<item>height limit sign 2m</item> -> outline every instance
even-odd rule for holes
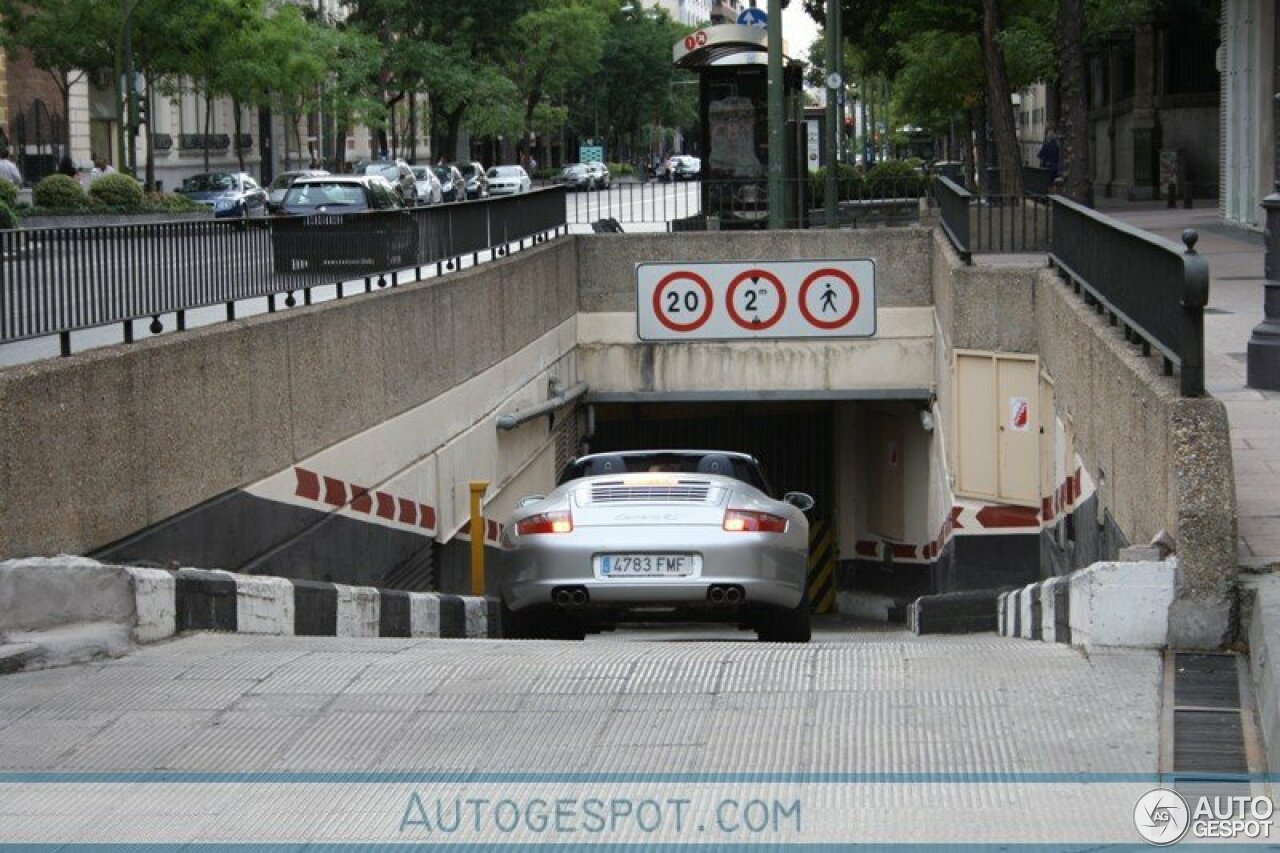
[[[745,340],[771,338],[870,337],[876,333],[876,267],[873,259],[812,259],[808,260],[673,263],[643,263],[636,266],[638,337],[646,341],[713,340]]]

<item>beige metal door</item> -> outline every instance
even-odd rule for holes
[[[998,425],[996,397],[996,360],[988,353],[959,353],[955,355],[953,415],[956,439],[956,492],[967,496],[996,499],[999,493],[996,434]]]
[[[1000,496],[1003,500],[1025,504],[1038,505],[1040,472],[1039,399],[1040,393],[1037,361],[997,357],[997,380],[1001,421],[999,431],[999,474]]]
[[[875,412],[868,419],[871,457],[868,474],[871,498],[868,508],[868,528],[871,533],[888,539],[903,541],[905,534],[905,465],[904,426],[902,417]]]
[[[985,352],[956,352],[954,371],[954,418],[956,441],[957,495],[1037,506],[1040,496],[1040,420],[1041,398],[1037,357]]]

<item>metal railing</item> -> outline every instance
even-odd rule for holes
[[[937,177],[933,186],[933,195],[940,212],[940,221],[944,232],[965,264],[971,263],[970,212],[973,196],[965,189],[946,177]]]
[[[933,194],[941,212],[944,230],[965,263],[971,263],[972,255],[986,253],[1042,253],[1048,251],[1052,212],[1048,197],[1029,193],[1017,197],[996,195],[975,196],[948,178],[940,177],[935,180]]]
[[[616,181],[607,189],[574,191],[566,197],[568,223],[585,224],[611,219],[621,223],[665,223],[674,230],[695,230],[713,226],[724,229],[764,227],[768,212],[768,182],[763,176],[759,178],[711,178],[695,181]],[[928,196],[928,182],[917,176],[873,178],[843,176],[838,183],[838,215],[841,228],[886,224],[902,224],[919,221],[919,200]],[[824,205],[825,185],[818,179],[806,177],[787,181],[788,228],[825,227],[827,223]]]
[[[1175,366],[1180,370],[1180,394],[1193,398],[1204,394],[1204,309],[1208,302],[1209,282],[1207,262],[1194,251],[1199,236],[1193,229],[1183,233],[1184,251],[1173,243],[1059,196],[1052,196],[1052,236],[1049,262],[1063,273],[1074,288],[1099,314],[1106,314],[1112,325],[1122,325],[1125,339],[1139,345],[1146,356],[1154,349],[1162,355],[1165,375],[1172,375]]]
[[[150,319],[153,334],[162,330],[160,316],[174,313],[178,330],[185,328],[185,311],[224,304],[228,320],[235,318],[236,301],[265,297],[272,312],[280,296],[286,306],[311,303],[311,288],[336,284],[338,299],[349,293],[353,280],[365,291],[397,281],[396,270],[415,269],[417,278],[433,263],[439,272],[454,268],[468,255],[478,262],[483,251],[501,257],[511,245],[539,241],[566,229],[564,191],[554,188],[509,197],[404,210],[237,221],[202,220],[167,223],[0,231],[0,343],[58,334],[63,354],[69,354],[71,331],[123,323],[126,341],[132,341],[135,321]]]

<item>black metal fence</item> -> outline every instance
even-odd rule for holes
[[[126,341],[132,340],[134,321],[150,319],[152,332],[160,331],[160,316],[174,313],[179,330],[185,326],[185,311],[224,304],[228,319],[234,319],[237,300],[266,297],[271,311],[281,297],[285,306],[310,302],[313,287],[335,285],[339,299],[354,287],[367,291],[399,281],[397,270],[414,270],[414,279],[432,264],[439,272],[455,268],[463,257],[503,256],[511,246],[540,241],[566,229],[564,191],[554,188],[509,197],[407,210],[239,221],[202,220],[151,224],[0,231],[0,343],[59,334],[63,353],[69,353],[71,331],[123,323]]]
[[[971,263],[970,212],[973,196],[965,189],[946,177],[938,177],[933,186],[933,196],[939,209],[942,228],[965,264]]]
[[[1052,210],[1047,196],[1026,193],[1022,196],[973,195],[948,178],[938,177],[933,184],[933,196],[941,212],[943,228],[965,263],[970,263],[972,255],[986,253],[1042,253],[1049,250]]]
[[[1112,325],[1122,326],[1125,338],[1139,345],[1146,356],[1158,350],[1167,376],[1180,369],[1180,391],[1185,397],[1204,394],[1203,310],[1208,300],[1208,264],[1193,249],[1198,236],[1193,230],[1184,233],[1185,253],[1177,245],[1059,196],[975,197],[946,177],[939,177],[934,184],[934,196],[940,210],[942,228],[964,263],[971,263],[973,254],[999,252],[1047,252],[1051,263],[1062,272],[1089,304],[1107,315]]]
[[[675,230],[711,228],[728,229],[763,228],[767,222],[769,208],[767,177],[754,178],[715,178],[702,181],[617,181],[607,189],[573,191],[567,196],[567,221],[572,224],[587,224],[610,219],[623,223],[652,223],[669,225]],[[844,176],[838,183],[838,217],[841,228],[919,222],[919,200],[928,198],[928,181],[920,176],[866,178]],[[799,228],[826,227],[825,185],[820,179],[808,177],[786,181],[786,227]]]
[[[1139,345],[1146,356],[1154,349],[1163,356],[1165,375],[1171,375],[1175,366],[1180,370],[1180,393],[1185,396],[1201,396],[1204,392],[1204,309],[1208,302],[1209,284],[1207,262],[1193,250],[1199,237],[1193,229],[1183,233],[1185,248],[1058,196],[1052,196],[1053,222],[1050,262],[1065,275],[1070,284],[1101,314],[1106,314],[1111,324],[1122,326],[1125,338]]]

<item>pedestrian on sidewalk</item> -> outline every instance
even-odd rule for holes
[[[0,178],[6,179],[19,189],[22,185],[22,177],[18,167],[14,164],[10,158],[10,151],[7,147],[0,148]]]

